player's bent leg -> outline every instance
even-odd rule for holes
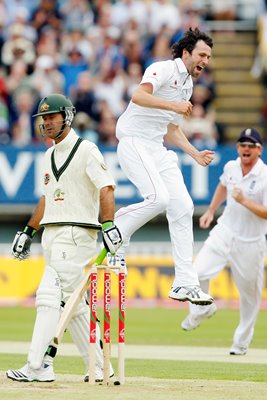
[[[44,356],[48,346],[55,334],[56,329],[60,314],[60,309],[61,289],[58,283],[58,276],[54,269],[49,266],[47,266],[41,282],[36,294],[36,316],[30,348],[28,356],[28,363],[18,370],[9,369],[6,374],[9,379],[20,382],[31,382],[35,381],[40,382],[51,382],[55,380],[55,377],[52,365],[46,364],[44,361]]]
[[[42,365],[44,356],[49,345],[55,334],[56,328],[59,320],[60,314],[61,290],[57,273],[53,268],[47,266],[45,273],[36,295],[36,305],[37,313],[28,358],[29,366],[34,369],[39,369]]]
[[[190,306],[190,312],[184,320],[182,321],[181,326],[183,330],[190,331],[197,328],[202,322],[204,320],[210,318],[216,313],[217,309],[216,305],[213,302],[211,305],[205,306],[198,306],[194,305]]]
[[[7,370],[7,377],[13,380],[25,382],[39,381],[44,382],[50,382],[55,380],[55,377],[52,365],[49,365],[44,362],[44,356],[49,344],[54,336],[59,318],[60,314],[60,309],[61,289],[58,283],[58,275],[51,267],[47,266],[42,280],[36,295],[36,308],[37,310],[35,323],[30,347],[28,355],[28,363],[21,368],[16,370]]]
[[[82,357],[87,371],[89,370],[89,365],[90,361],[89,356],[89,336],[90,328],[89,321],[90,317],[89,312],[89,307],[84,301],[79,304],[77,311],[70,322],[68,329],[76,346],[78,349]],[[96,336],[96,360],[95,379],[97,383],[103,381],[103,352],[101,344],[101,337],[99,325],[97,323]],[[110,364],[110,376],[115,375],[112,367]],[[85,381],[88,381],[89,376],[86,372]]]
[[[169,297],[182,302],[187,301],[191,302],[192,304],[207,305],[213,303],[213,298],[202,290],[200,286],[196,270],[192,265],[193,250],[192,246],[193,240],[192,217],[193,213],[193,203],[182,180],[180,181],[179,192],[169,185],[168,187],[171,194],[171,200],[167,208],[167,215],[172,245],[172,249],[175,265],[175,278],[171,289],[169,293]],[[176,170],[177,180],[181,179],[179,171]]]

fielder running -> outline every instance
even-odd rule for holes
[[[233,342],[230,352],[231,355],[245,355],[254,333],[254,328],[260,305],[263,286],[265,246],[265,238],[267,226],[267,167],[260,158],[263,150],[261,135],[254,129],[245,129],[241,133],[237,143],[238,158],[227,163],[208,209],[200,219],[200,227],[205,229],[209,227],[214,218],[215,211],[226,201],[226,206],[216,225],[210,232],[209,236],[196,258],[194,264],[197,271],[202,289],[208,292],[209,280],[217,276],[229,261],[233,277],[240,294],[240,319],[239,324],[234,333]],[[214,303],[208,306],[201,307],[190,305],[190,313],[181,324],[183,329],[189,331],[199,326],[203,320],[212,316],[217,311]]]
[[[39,202],[36,209],[23,232],[17,232],[12,247],[14,257],[22,261],[29,256],[30,246],[35,233],[41,226],[45,227],[42,237],[42,245],[46,264],[44,274],[36,294],[36,303],[37,313],[27,363],[21,369],[7,371],[7,377],[13,380],[26,382],[37,381],[54,381],[55,377],[53,369],[53,349],[49,346],[54,336],[60,316],[61,307],[84,278],[84,267],[95,254],[97,238],[97,232],[102,229],[104,243],[109,252],[114,254],[121,243],[121,234],[113,223],[114,215],[114,193],[115,183],[106,166],[102,155],[95,144],[79,138],[71,127],[75,113],[75,109],[69,99],[59,94],[53,94],[41,99],[36,116],[42,118],[40,128],[42,135],[53,139],[55,145],[46,150],[43,181],[44,193]],[[68,329],[84,361],[87,371],[89,367],[89,309],[85,297],[79,305],[69,325]],[[100,343],[100,331],[98,326],[97,333],[96,380],[100,382],[103,378],[103,355]],[[102,226],[98,221],[99,209],[101,213]],[[111,366],[110,372],[112,376],[113,371]]]
[[[212,297],[204,293],[200,288],[196,270],[192,267],[193,247],[193,231],[192,226],[193,204],[185,185],[181,172],[177,164],[178,160],[175,152],[169,150],[163,145],[164,137],[188,154],[200,165],[206,167],[213,159],[213,152],[208,150],[198,151],[186,138],[180,126],[182,118],[189,116],[192,110],[192,105],[190,101],[193,89],[193,78],[198,78],[209,63],[213,43],[211,38],[197,29],[185,32],[185,36],[172,47],[173,60],[156,62],[147,68],[140,84],[133,94],[132,98],[126,110],[117,121],[116,135],[119,140],[118,149],[118,156],[121,167],[128,178],[138,189],[144,199],[143,201],[118,210],[115,217],[116,223],[122,234],[124,245],[117,254],[117,261],[120,266],[125,265],[124,256],[125,248],[129,243],[130,238],[134,232],[160,213],[166,211],[172,245],[173,256],[175,265],[175,278],[168,297],[182,301],[188,300],[196,304],[208,304],[213,301]]]

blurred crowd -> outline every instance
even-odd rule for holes
[[[203,2],[191,0],[174,1],[170,0],[59,0],[0,0],[0,144],[10,144],[21,146],[43,142],[33,116],[41,98],[53,92],[58,92],[69,96],[77,110],[74,127],[79,135],[98,144],[116,145],[115,128],[117,119],[125,109],[133,91],[139,83],[145,68],[153,62],[171,58],[170,46],[190,27],[207,31],[206,19],[219,18],[234,18],[232,2],[213,1],[214,9],[203,7]],[[200,80],[196,82],[192,101],[194,105],[192,117],[184,120],[183,129],[190,140],[197,146],[214,146],[223,140],[223,135],[216,123],[213,101],[216,96],[216,90],[211,67],[202,75]]]

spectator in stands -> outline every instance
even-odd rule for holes
[[[82,72],[78,75],[77,84],[71,87],[70,96],[76,109],[77,113],[82,112],[87,114],[95,121],[99,121],[99,112],[96,98],[95,94],[94,89],[93,77],[90,71],[87,70]]]
[[[105,101],[108,105],[114,116],[118,118],[127,106],[124,99],[125,87],[125,73],[122,68],[119,69],[116,65],[112,64],[112,59],[104,57],[101,61],[100,70],[96,77],[95,90],[95,94],[97,101]]]
[[[98,144],[99,140],[98,133],[94,130],[93,125],[94,127],[93,122],[88,114],[84,112],[80,111],[75,116],[73,123],[73,127],[78,135],[84,139],[90,140],[92,142],[96,144]]]
[[[40,30],[38,39],[36,43],[36,52],[37,56],[46,55],[53,57],[54,61],[58,63],[60,58],[59,46],[58,33],[55,29],[49,26],[46,26]]]
[[[115,134],[116,128],[116,119],[114,115],[105,101],[102,101],[100,104],[101,113],[100,114],[100,120],[97,128],[97,132],[99,137],[99,144],[102,144],[110,146],[117,146],[118,142],[118,141]]]
[[[94,20],[94,14],[91,8],[91,2],[87,0],[68,0],[70,1],[59,2],[59,8],[63,18],[64,24],[64,30],[71,30],[74,26],[78,26],[84,31],[91,25],[93,24]]]
[[[5,78],[5,80],[8,92],[11,97],[12,95],[16,89],[22,85],[23,85],[28,81],[27,66],[26,62],[22,59],[18,59],[10,66],[10,70],[8,75]]]
[[[209,0],[211,1],[200,2],[196,2],[196,4],[199,8],[199,10],[204,20],[227,21],[233,21],[238,19],[239,13],[240,8],[242,8],[242,1],[237,2],[236,0]],[[183,3],[187,4],[187,0],[184,0]],[[245,2],[248,0],[244,0]]]
[[[118,0],[112,4],[110,21],[112,25],[119,27],[122,31],[127,31],[134,20],[138,23],[138,29],[141,34],[147,31],[147,28],[149,16],[147,3],[143,1],[139,0]]]
[[[43,55],[39,56],[36,60],[34,72],[30,75],[29,80],[30,84],[38,91],[40,99],[52,93],[62,93],[64,90],[65,80],[64,75],[58,70],[54,59],[49,55]]]
[[[180,11],[177,5],[169,0],[152,0],[149,4],[149,18],[148,25],[149,23],[148,30],[149,32],[156,35],[163,26],[167,28],[172,33],[178,29],[182,22]]]
[[[199,104],[203,106],[206,112],[207,110],[208,112],[209,107],[214,99],[215,97],[214,92],[211,91],[207,85],[203,84],[202,84],[201,81],[197,82],[194,88],[194,91],[192,96],[191,101],[194,105]]]
[[[150,43],[148,47],[146,56],[145,57],[146,61],[145,64],[145,68],[146,68],[151,64],[158,61],[163,61],[169,59],[171,55],[170,52],[170,46],[172,31],[171,31],[166,27],[168,26],[162,26],[159,32],[151,37],[150,39]]]
[[[95,2],[84,0],[66,0],[62,1],[46,0],[0,0],[0,58],[3,57],[2,64],[4,68],[5,78],[10,98],[25,85],[32,85],[38,90],[40,97],[53,92],[61,92],[72,98],[78,111],[86,112],[97,125],[101,119],[101,132],[106,119],[100,116],[103,102],[107,102],[113,118],[117,119],[124,110],[133,90],[140,81],[146,65],[156,60],[162,60],[169,56],[169,48],[174,37],[183,33],[183,25],[196,23],[199,14],[195,13],[195,3],[191,0],[180,0],[178,5],[170,0],[152,0],[148,1],[136,0],[99,0]],[[13,107],[7,102],[8,112],[13,122]],[[94,79],[96,88],[91,84]],[[212,75],[210,84],[214,81]]]
[[[61,14],[58,8],[57,1],[51,0],[39,0],[37,7],[33,10],[30,18],[30,22],[32,26],[36,29],[38,36],[39,36],[44,27],[51,27],[57,31],[61,33],[63,16]]]
[[[201,104],[193,105],[192,113],[189,118],[184,118],[181,124],[181,126],[185,134],[188,139],[193,145],[199,149],[209,148],[213,149],[217,146],[218,134],[216,125],[212,113],[206,113],[204,108]]]
[[[225,1],[219,0],[212,0],[212,2],[210,2],[211,10],[211,18],[213,17],[214,20],[233,20],[237,19],[237,15],[238,13],[237,8],[237,4],[236,0],[223,0]]]
[[[9,18],[9,15],[6,4],[4,3],[7,3],[3,0],[0,0],[0,23],[1,27],[5,28],[6,26],[10,25],[11,21]]]
[[[7,25],[7,26],[16,25],[22,25],[24,28],[24,37],[31,41],[35,43],[37,37],[37,33],[34,27],[29,24],[30,13],[28,8],[24,5],[21,4],[8,11],[10,13],[9,17],[10,21]],[[6,7],[8,7],[7,5],[10,1],[6,1]]]
[[[129,65],[133,63],[138,63],[141,67],[143,73],[145,67],[144,44],[139,31],[133,29],[123,32],[121,44],[121,52],[123,59],[123,67],[128,73]]]
[[[59,71],[63,74],[65,79],[64,92],[65,96],[69,96],[72,87],[76,85],[80,72],[88,70],[88,65],[81,52],[78,48],[74,47],[69,49],[67,56],[59,65]]]
[[[132,97],[133,91],[137,88],[141,81],[143,73],[142,65],[136,62],[133,62],[128,65],[126,79],[127,80],[126,87],[125,95],[124,96],[126,103],[128,103]]]
[[[10,139],[9,120],[9,98],[8,89],[5,81],[5,77],[4,76],[0,76],[0,145],[5,145],[10,143],[11,137]]]
[[[95,24],[99,27],[102,32],[106,31],[109,26],[111,26],[111,18],[112,6],[109,0],[100,0],[94,3],[94,16],[95,16],[94,20]]]
[[[120,46],[119,45],[119,41],[121,36],[121,32],[118,28],[114,26],[110,26],[108,29],[103,32],[103,40],[98,47],[96,51],[96,57],[95,61],[94,70],[97,74],[103,66],[103,60],[105,59],[108,64],[112,66],[113,69],[119,68],[123,66],[123,59]]]
[[[35,136],[34,127],[34,123],[32,115],[35,110],[36,100],[38,100],[38,95],[33,90],[29,89],[22,88],[14,93],[12,100],[13,100],[13,120],[11,123],[11,127],[12,143],[16,146],[23,146],[39,142],[41,139]]]
[[[197,81],[197,85],[202,85],[206,90],[205,100],[204,105],[207,109],[214,100],[216,96],[216,86],[214,80],[212,67],[208,67],[208,68],[204,70],[202,75],[201,76]]]
[[[61,47],[60,52],[64,58],[73,48],[80,50],[79,51],[82,55],[84,60],[88,63],[88,66],[92,65],[94,59],[93,48],[91,44],[86,37],[84,28],[78,23],[74,24],[74,23],[62,34],[61,43]]]
[[[13,63],[17,60],[22,59],[27,64],[28,70],[31,70],[35,60],[35,51],[33,43],[25,37],[25,28],[23,24],[15,24],[10,26],[9,32],[9,36],[3,45],[1,57],[3,65],[5,66],[8,72]]]
[[[9,1],[2,0],[1,3],[4,3],[4,14],[2,14],[3,10],[1,8],[1,16],[3,16],[4,15],[6,23],[7,26],[13,23],[15,19],[19,17],[23,14],[28,20],[33,10],[39,5],[40,1],[41,0],[7,0]]]

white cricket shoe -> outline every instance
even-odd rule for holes
[[[183,330],[190,331],[196,328],[200,325],[203,320],[211,317],[216,313],[217,309],[216,305],[213,302],[203,314],[198,315],[188,314],[188,316],[182,321],[181,326]]]
[[[200,286],[183,286],[179,287],[172,287],[169,293],[169,297],[175,300],[182,301],[182,302],[186,301],[190,301],[192,304],[201,305],[208,305],[213,303],[213,298],[209,295],[205,293],[201,290]]]
[[[103,370],[98,366],[96,366],[95,371],[95,382],[98,383],[103,382]],[[114,371],[112,366],[110,362],[110,378],[114,376]],[[84,379],[84,382],[89,382],[89,369]]]
[[[233,344],[230,350],[230,355],[245,355],[247,352],[247,348],[245,347],[240,346]]]
[[[110,253],[108,253],[107,256],[107,265],[110,267],[118,267],[118,269],[114,269],[115,274],[117,274],[119,273],[119,269],[122,268],[122,270],[125,274],[127,277],[127,268],[125,259],[123,255],[117,254],[113,255]]]
[[[37,369],[33,370],[35,369],[30,368],[28,364],[25,364],[22,368],[15,370],[13,370],[9,369],[6,373],[7,378],[8,378],[15,381],[24,382],[51,382],[55,381],[55,376],[52,365],[44,364],[41,368]]]

